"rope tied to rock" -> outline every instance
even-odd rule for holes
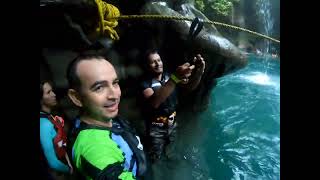
[[[143,19],[162,20],[168,20],[187,21],[193,21],[194,19],[192,18],[180,16],[159,15],[158,15],[120,15],[122,16],[118,16],[108,17],[108,19],[116,19],[120,20],[135,19]],[[274,41],[272,42],[281,43],[279,42],[281,41],[263,34],[252,31],[244,28],[219,22],[207,20],[203,20],[203,23],[216,25],[230,28],[243,31],[257,36],[262,37],[269,40]]]
[[[108,35],[111,39],[115,40],[119,40],[119,37],[115,29],[114,28],[118,25],[118,21],[115,19],[118,18],[120,16],[120,12],[118,8],[101,0],[95,0],[95,2],[97,5],[99,16],[99,24],[97,29],[96,30],[101,36]]]

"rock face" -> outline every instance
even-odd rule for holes
[[[123,95],[123,107],[120,107],[124,115],[131,119],[139,119],[140,116],[137,110],[136,102],[137,94],[139,94],[138,81],[142,69],[143,63],[141,56],[146,49],[152,47],[158,48],[165,64],[166,71],[173,71],[177,66],[189,60],[197,53],[201,53],[206,61],[206,69],[199,86],[195,91],[188,95],[181,95],[180,100],[181,108],[185,111],[200,112],[206,109],[209,103],[211,91],[215,87],[216,83],[215,79],[245,67],[247,60],[244,53],[242,52],[226,38],[222,37],[214,25],[205,24],[202,30],[192,41],[188,40],[188,35],[191,24],[189,21],[174,21],[145,20],[141,21],[119,21],[119,27],[118,27],[120,39],[118,42],[109,43],[108,47],[104,46],[106,54],[120,71],[120,77],[123,83],[122,87]],[[63,6],[67,12],[58,11],[59,7],[43,6],[41,11],[44,15],[41,22],[43,27],[40,35],[43,40],[42,45],[42,49],[47,48],[42,54],[52,73],[54,80],[59,87],[62,95],[67,86],[64,74],[65,70],[60,68],[66,66],[74,57],[75,49],[82,49],[90,44],[85,36],[90,30],[88,23],[91,16],[94,23],[96,14],[91,6],[85,19],[86,23],[82,22],[79,16],[84,9],[87,9],[83,6],[76,11],[73,7],[77,5],[72,4],[69,9]],[[189,2],[183,1],[170,1],[170,6],[165,2],[148,2],[134,10],[127,10],[119,5],[120,12],[130,12],[134,14],[151,14],[178,16],[184,16],[193,18],[197,17],[208,20],[207,18]],[[68,110],[73,111],[68,102],[65,106]],[[74,21],[70,24],[67,17],[70,17]],[[88,38],[92,43],[99,40]],[[72,53],[72,58],[64,55]],[[59,51],[51,50],[59,47]],[[68,99],[65,95],[62,99]],[[59,61],[59,65],[54,65]]]
[[[247,63],[246,55],[227,39],[222,37],[214,25],[206,24],[204,26],[200,33],[190,42],[188,39],[188,35],[191,24],[191,21],[171,21],[161,22],[158,20],[145,20],[149,25],[158,29],[156,44],[156,46],[165,46],[166,51],[171,51],[170,56],[174,56],[175,53],[182,54],[186,54],[186,50],[189,54],[202,53],[206,60],[206,69],[200,86],[193,94],[192,100],[182,104],[187,104],[192,105],[191,109],[196,110],[205,109],[208,104],[211,90],[213,89],[216,83],[215,79],[245,67]],[[150,14],[174,16],[181,16],[193,18],[197,17],[206,20],[208,20],[206,16],[198,10],[190,3],[185,3],[179,4],[178,2],[171,6],[167,3],[163,1],[149,2],[145,4],[141,11],[141,14]],[[183,57],[176,57],[173,63],[171,59],[170,63],[177,65],[182,63],[185,58]],[[191,98],[180,98],[184,100]],[[189,44],[193,44],[190,46],[185,46]],[[169,35],[173,33],[175,35]]]
[[[207,54],[216,54],[225,57],[224,61],[222,62],[226,67],[221,74],[215,76],[215,78],[220,77],[233,71],[242,68],[246,65],[247,61],[244,53],[242,52],[234,45],[228,40],[220,35],[214,25],[206,24],[201,31],[198,36],[197,35],[193,42],[193,46],[200,49]],[[178,5],[175,5],[175,9],[170,8],[165,2],[150,2],[146,3],[142,10],[142,14],[155,14],[159,15],[180,16],[195,18],[196,17],[206,20],[208,20],[207,17],[198,10],[190,3],[186,3]],[[189,30],[192,22],[186,21],[170,21],[169,25],[172,30],[178,32],[179,36],[182,40],[187,41]],[[215,63],[215,60],[209,60],[208,63]]]

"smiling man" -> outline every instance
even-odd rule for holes
[[[194,66],[187,62],[177,67],[175,73],[174,71],[171,75],[164,71],[163,62],[157,50],[151,49],[146,51],[145,56],[145,65],[148,75],[141,84],[141,88],[142,92],[144,105],[143,109],[147,128],[148,150],[152,163],[162,158],[163,154],[167,154],[166,150],[169,144],[173,142],[176,136],[177,123],[175,119],[176,115],[177,97],[176,87],[179,86],[186,92],[190,92],[198,86],[205,68],[205,61],[199,53],[193,59]]]
[[[72,159],[78,171],[88,179],[134,179],[138,176],[143,175],[146,170],[145,156],[139,138],[126,120],[118,117],[118,107],[121,95],[121,91],[118,78],[115,70],[112,64],[103,57],[92,54],[83,54],[78,57],[69,64],[67,75],[69,85],[68,96],[75,105],[80,108],[80,125],[72,150]]]

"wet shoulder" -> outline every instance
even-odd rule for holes
[[[40,127],[51,128],[55,127],[54,126],[50,121],[48,118],[42,117],[40,119]]]

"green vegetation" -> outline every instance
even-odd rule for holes
[[[234,3],[239,3],[240,0],[195,0],[195,7],[201,11],[208,16],[211,16],[226,17],[230,15],[231,15],[232,9],[234,5]]]

